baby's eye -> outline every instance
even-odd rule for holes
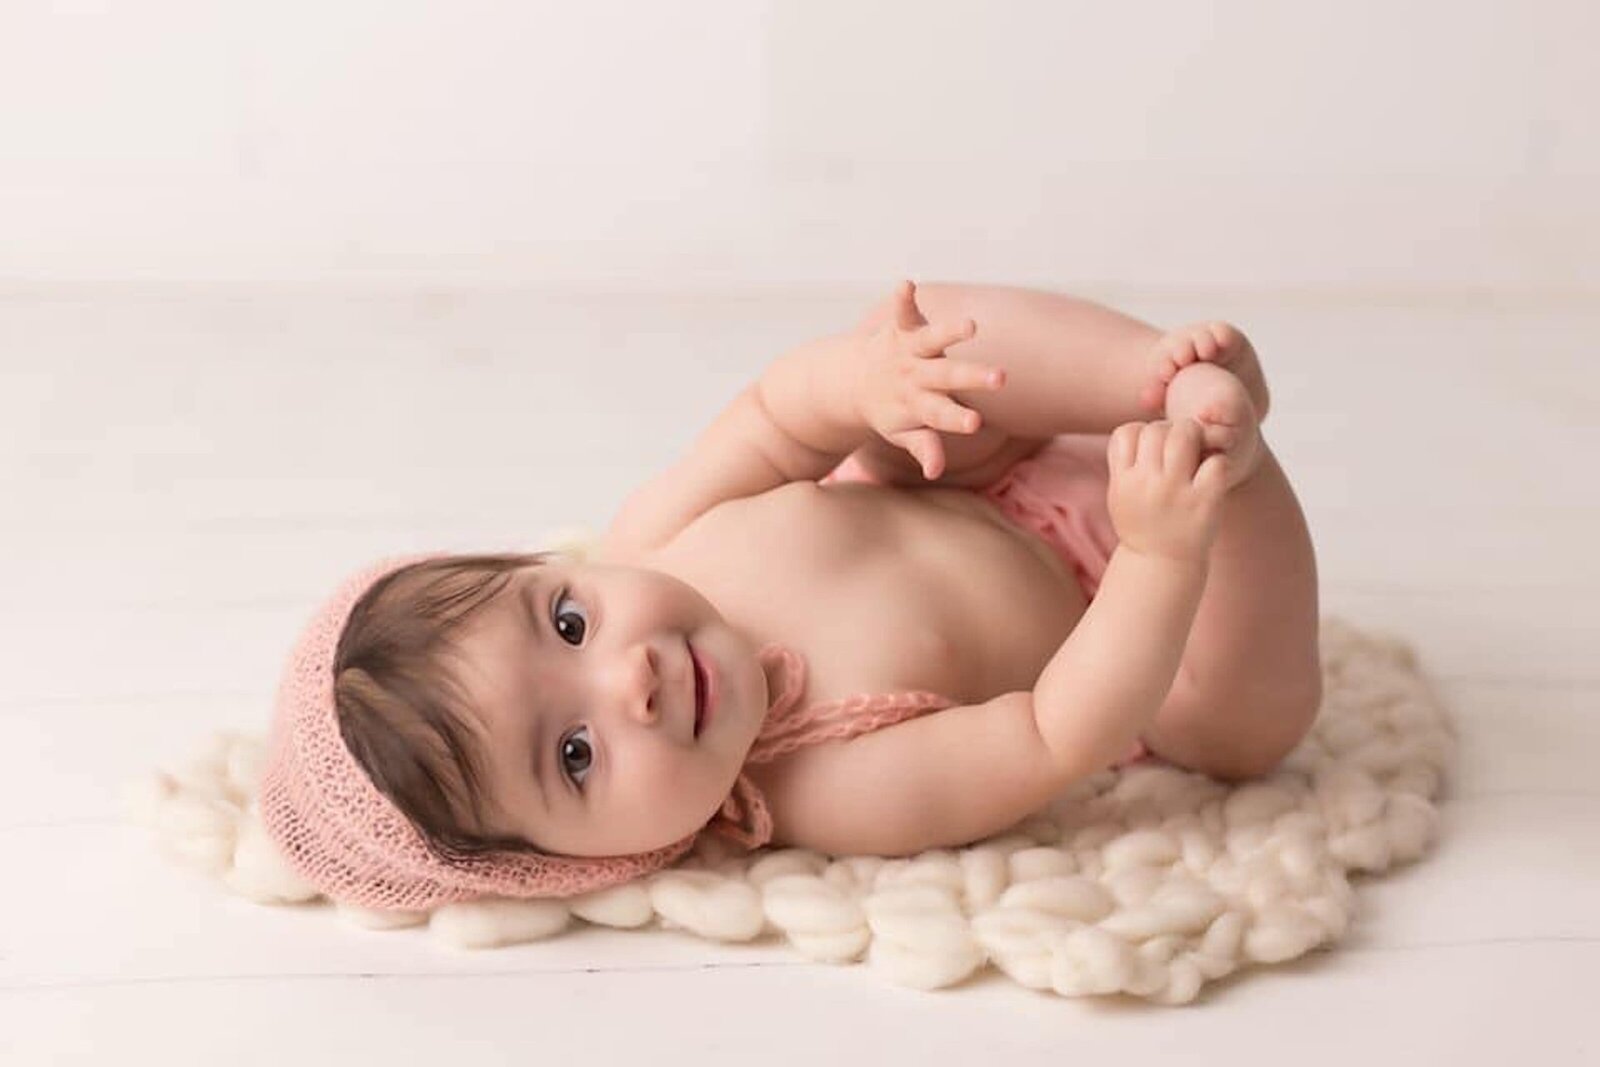
[[[564,592],[557,598],[554,615],[554,626],[560,636],[570,644],[577,645],[581,643],[587,628],[586,620],[581,610],[562,610],[562,604],[577,604]]]
[[[563,770],[575,783],[581,787],[592,762],[592,749],[587,739],[588,728],[584,726],[567,735],[561,742],[558,760]]]

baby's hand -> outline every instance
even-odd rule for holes
[[[945,358],[945,348],[975,336],[976,324],[970,319],[932,326],[923,316],[915,303],[914,284],[906,280],[897,287],[895,314],[865,336],[849,387],[854,395],[852,407],[862,422],[886,441],[909,452],[918,462],[926,479],[935,480],[943,473],[945,458],[939,431],[972,435],[981,427],[981,415],[948,396],[956,390],[997,390],[1004,385],[1003,369]]]
[[[1177,422],[1125,423],[1112,432],[1107,448],[1110,482],[1107,497],[1108,509],[1121,544],[1140,553],[1187,561],[1205,561],[1216,536],[1226,489],[1226,457],[1218,452],[1199,462],[1202,444],[1201,427],[1190,418]]]

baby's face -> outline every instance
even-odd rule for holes
[[[731,628],[708,601],[688,585],[661,572],[558,558],[514,572],[509,583],[458,632],[463,658],[461,677],[473,709],[473,721],[487,763],[486,833],[519,836],[548,851],[576,856],[634,854],[668,845],[703,827],[730,793],[768,707],[766,676],[749,639]],[[696,737],[696,681],[689,648],[713,679],[714,703]]]

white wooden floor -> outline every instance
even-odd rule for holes
[[[556,525],[602,525],[626,489],[673,457],[763,363],[797,340],[851,323],[873,292],[735,295],[353,292],[105,287],[0,291],[0,504],[6,566],[0,623],[0,1063],[510,1063],[634,1063],[692,1046],[709,1062],[973,1062],[1116,1062],[1383,1063],[1600,1063],[1593,1008],[1600,961],[1600,504],[1600,304],[1466,298],[1409,303],[1090,293],[1160,324],[1222,316],[1242,324],[1263,353],[1275,400],[1266,432],[1302,495],[1319,552],[1325,611],[1410,637],[1458,713],[1464,746],[1435,855],[1362,887],[1359,921],[1338,949],[1219,983],[1188,1009],[1063,999],[1026,990],[997,974],[933,995],[890,986],[866,968],[812,965],[778,945],[722,947],[668,932],[593,932],[482,954],[444,951],[420,932],[358,932],[325,910],[268,910],[231,897],[158,857],[142,831],[119,821],[119,794],[130,776],[180,759],[219,726],[264,730],[280,660],[308,611],[349,568],[391,551],[525,546]]]

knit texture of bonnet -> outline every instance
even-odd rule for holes
[[[342,741],[334,698],[334,660],[342,631],[356,603],[376,582],[397,569],[440,556],[434,553],[385,559],[348,578],[314,616],[293,648],[279,686],[258,800],[261,822],[292,868],[333,900],[375,909],[422,910],[483,896],[566,897],[609,887],[666,867],[692,849],[698,832],[665,847],[644,853],[604,857],[567,857],[505,851],[458,857],[441,856],[392,802],[377,789]],[[867,695],[801,709],[799,699],[806,680],[802,657],[780,644],[768,644],[757,653],[763,665],[779,674],[778,690],[745,763],[759,764],[811,743],[844,739],[950,705],[950,699],[928,692]],[[771,839],[772,821],[764,799],[748,775],[741,773],[730,795],[706,827],[750,849]]]

